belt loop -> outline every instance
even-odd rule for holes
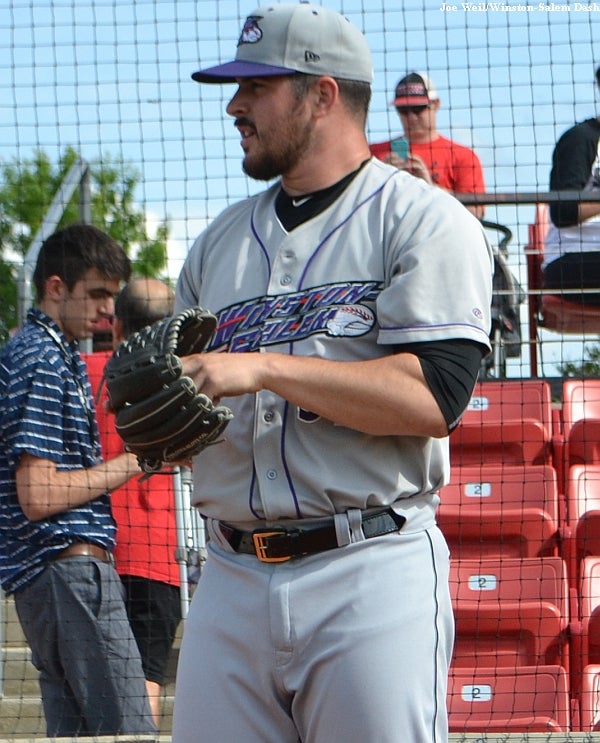
[[[339,513],[334,515],[334,524],[336,533],[337,543],[339,547],[345,546],[351,543],[352,539],[347,514],[345,513]]]
[[[235,550],[223,532],[223,530],[227,528],[226,525],[212,518],[207,518],[206,523],[207,531],[210,539],[212,539],[223,548],[226,552],[235,553]]]
[[[351,534],[351,542],[357,542],[364,541],[366,538],[362,528],[362,513],[360,509],[352,508],[347,511],[349,527]]]

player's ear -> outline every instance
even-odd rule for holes
[[[323,76],[318,78],[312,87],[309,94],[313,105],[313,109],[317,115],[321,116],[327,114],[335,103],[339,100],[339,89],[337,83],[333,77]]]

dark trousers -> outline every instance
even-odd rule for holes
[[[89,735],[156,734],[147,697],[140,656],[125,610],[122,584],[113,566],[89,557],[71,557],[53,562],[33,581],[15,594],[15,603],[20,622],[32,652],[32,661],[40,673],[40,685],[48,737]]]
[[[543,273],[543,285],[545,289],[557,290],[556,293],[563,295],[565,300],[591,305],[600,305],[600,251],[592,251],[589,252],[566,253],[546,266]]]

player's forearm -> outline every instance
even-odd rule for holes
[[[418,359],[411,354],[402,354],[361,362],[338,362],[304,357],[264,354],[266,369],[263,386],[299,406],[341,425],[373,435],[408,435],[442,437],[448,434],[446,422],[423,376]]]
[[[25,454],[16,473],[16,483],[19,502],[27,518],[34,521],[50,517],[86,503],[98,497],[105,492],[119,487],[140,471],[135,457],[130,454],[124,454],[90,468],[68,471],[58,471],[53,461],[41,459]]]

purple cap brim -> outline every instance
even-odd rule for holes
[[[235,82],[237,78],[243,78],[273,76],[294,74],[296,70],[253,62],[237,60],[195,72],[190,76],[196,81],[202,83],[231,83]]]

